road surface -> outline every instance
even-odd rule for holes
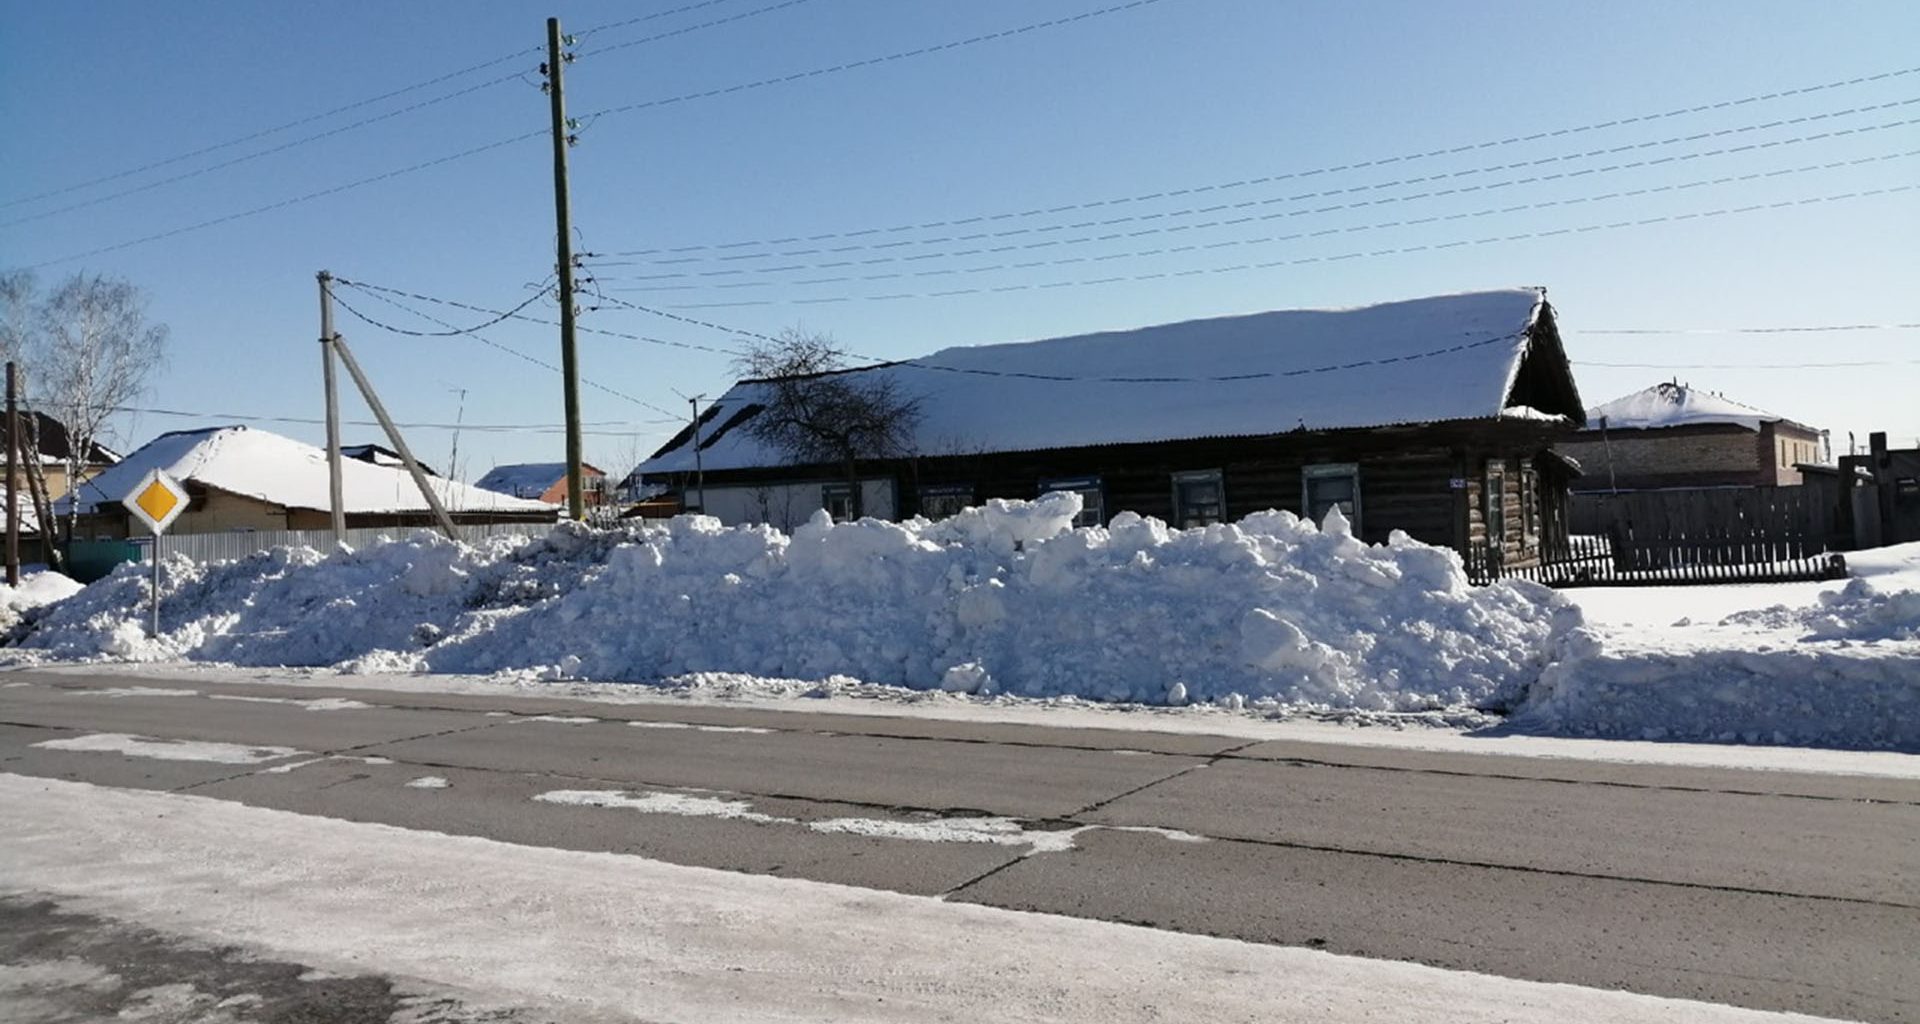
[[[1904,779],[1428,752],[1198,735],[546,698],[466,695],[13,672],[0,676],[0,773],[193,795],[313,816],[840,885],[1502,976],[1845,1019],[1920,1022],[1920,783]],[[0,936],[13,958],[56,919],[69,937],[144,925],[58,917],[0,861]],[[393,997],[376,987],[353,997],[383,1007]]]

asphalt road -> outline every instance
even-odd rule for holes
[[[1869,1021],[1920,1021],[1920,784],[1908,780],[1417,752],[1326,744],[760,710],[168,681],[143,684],[195,694],[138,693],[130,678],[8,673],[0,687],[0,771],[187,793],[291,811],[569,849],[630,853],[682,864],[787,876],[1539,980]],[[96,733],[285,747],[298,751],[250,765],[163,759],[39,745]],[[950,818],[1012,818],[1028,837],[1074,831],[1062,842],[931,842]],[[647,810],[534,799],[559,790],[657,801]],[[317,711],[296,703],[330,696],[374,705]],[[429,775],[446,781],[439,789],[406,785]]]

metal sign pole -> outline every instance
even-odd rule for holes
[[[156,532],[153,537],[152,552],[152,598],[151,602],[152,626],[151,636],[157,639],[160,635],[160,563],[162,534]]]

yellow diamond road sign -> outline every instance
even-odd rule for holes
[[[153,469],[123,498],[123,504],[155,534],[162,534],[187,507],[189,498],[181,484],[162,470]]]

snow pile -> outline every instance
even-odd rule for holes
[[[1546,670],[1511,724],[1523,730],[1626,738],[1758,743],[1920,751],[1920,544],[1848,554],[1849,565],[1863,576],[1838,587],[1816,584],[1707,588],[1643,588],[1633,592],[1573,591],[1600,631],[1582,649],[1577,639],[1564,645],[1572,656]],[[1763,607],[1723,607],[1744,597]],[[1722,603],[1696,623],[1693,616]]]
[[[1791,608],[1784,605],[1733,614],[1722,621],[1723,625],[1749,624],[1772,629],[1803,629],[1807,640],[1920,640],[1920,591],[1908,590],[1884,591],[1865,579],[1853,579],[1842,590],[1821,592],[1812,606]]]
[[[5,635],[19,626],[27,612],[68,598],[84,589],[82,585],[62,574],[54,572],[40,572],[25,576],[17,588],[0,583],[0,635]]]
[[[1365,546],[1334,513],[1322,529],[1281,511],[1188,531],[1124,513],[1108,528],[1071,529],[1079,496],[1055,493],[1035,502],[996,501],[941,522],[833,524],[822,514],[789,536],[767,527],[727,527],[700,515],[602,533],[561,526],[540,539],[497,538],[478,548],[423,535],[327,555],[287,548],[212,567],[172,559],[163,568],[163,636],[148,640],[141,627],[147,581],[127,568],[50,611],[23,643],[56,656],[483,673],[510,671],[562,678],[648,681],[703,671],[821,680],[839,676],[922,689],[1156,703],[1269,698],[1293,704],[1399,711],[1453,705],[1504,706],[1515,702],[1581,622],[1579,611],[1551,590],[1520,582],[1470,589],[1454,554],[1396,535],[1387,546]]]

